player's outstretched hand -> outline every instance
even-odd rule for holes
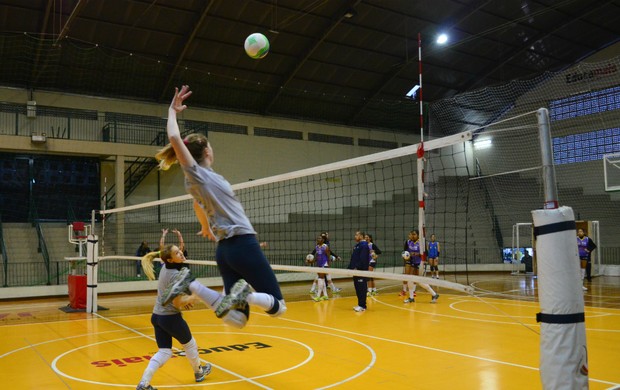
[[[171,103],[170,108],[177,112],[177,113],[181,112],[188,107],[182,103],[193,93],[189,89],[189,85],[183,85],[180,90],[175,87],[175,94]]]

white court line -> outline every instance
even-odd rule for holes
[[[120,341],[139,338],[143,338],[140,332],[132,332],[139,334],[135,336],[114,339],[110,339],[80,346],[67,351],[56,357],[52,363],[52,368],[57,374],[76,381],[86,383],[108,386],[118,387],[135,386],[132,384],[124,384],[94,381],[78,378],[61,372],[57,367],[57,362],[66,355],[82,349],[102,344],[113,343]],[[197,334],[207,333],[210,334],[241,334],[268,337],[280,339],[298,344],[310,351],[308,357],[302,362],[296,365],[280,371],[270,373],[252,378],[253,379],[272,376],[288,371],[293,370],[300,366],[305,364],[311,360],[314,356],[313,350],[308,346],[298,341],[277,336],[253,333],[221,332],[198,332]],[[196,383],[181,385],[159,385],[157,386],[163,388],[170,387],[182,387],[211,386],[223,384],[228,384],[243,381],[247,381],[247,378],[243,377],[239,379],[231,381],[227,381],[200,383]],[[216,365],[212,365],[225,371],[227,371]]]
[[[304,322],[304,321],[290,319],[281,317],[277,317],[276,319],[305,325],[327,329],[332,331],[336,331],[361,337],[370,338],[378,340],[422,349],[437,352],[453,355],[466,358],[488,362],[520,368],[539,371],[539,367],[534,367],[482,357],[458,352],[415,344],[402,341],[383,338],[373,335],[369,335],[317,324]],[[619,383],[596,379],[589,377],[589,381],[617,386],[620,385]],[[437,315],[439,314],[421,312],[414,310],[410,310],[416,312],[433,315]],[[444,315],[438,315],[441,316],[456,318],[461,318],[459,317]],[[252,313],[254,314],[268,316],[266,313]],[[398,308],[399,307],[388,304],[385,305]],[[485,321],[487,322],[498,323],[497,321]],[[356,299],[355,297],[351,297],[351,299]]]
[[[341,385],[350,381],[362,375],[367,371],[374,367],[377,357],[376,353],[371,347],[357,339],[318,330],[310,328],[310,329],[303,328],[287,327],[272,325],[249,325],[253,327],[276,329],[285,329],[291,331],[295,331],[307,333],[310,332],[326,335],[332,337],[338,337],[359,344],[367,349],[371,355],[371,359],[369,363],[365,365],[364,369],[354,375],[352,375],[341,381],[319,388],[320,389],[325,389]],[[253,377],[253,379],[265,377],[280,373],[285,371],[281,371],[273,373],[267,374],[260,376]],[[192,327],[208,326],[210,325],[192,325]],[[274,336],[266,335],[269,337],[276,337]],[[238,333],[241,334],[249,334],[247,333]],[[199,335],[202,332],[198,332]],[[267,315],[263,313],[262,315]]]
[[[229,374],[263,389],[272,389],[270,388],[252,380],[252,379],[248,378],[229,370],[217,365],[211,364],[216,367]],[[141,336],[156,342],[154,338],[136,330],[110,319],[104,317],[96,313],[92,313],[99,318],[114,324],[120,327],[135,333]],[[204,363],[208,363],[204,359],[200,359]],[[177,348],[173,348],[177,350]]]

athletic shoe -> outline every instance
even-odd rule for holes
[[[192,294],[189,290],[189,285],[192,280],[190,271],[188,267],[184,267],[175,275],[174,275],[164,291],[161,299],[164,306],[170,302],[177,296],[183,294]]]
[[[312,296],[312,299],[316,302],[318,302],[322,299],[318,296]]]
[[[439,294],[435,294],[432,298],[431,303],[436,303],[438,298],[439,298]]]
[[[415,299],[411,298],[408,298],[403,301],[405,303],[411,303],[415,302]]]
[[[370,296],[372,295],[372,291],[367,291],[367,296],[371,297]]]
[[[336,287],[332,289],[333,293],[339,293],[341,291],[343,291],[341,290],[343,289]]]
[[[371,292],[372,297],[373,296],[374,296],[378,295],[378,291],[374,290]]]
[[[360,306],[356,306],[352,309],[356,312],[363,312],[367,309]]]
[[[136,390],[157,390],[157,389],[153,387],[149,384],[148,385],[143,383],[144,382],[141,382],[137,385]]]
[[[235,309],[242,309],[248,305],[247,301],[247,297],[250,293],[250,287],[248,283],[243,279],[239,279],[233,286],[229,294],[223,297],[220,303],[215,310],[216,317],[220,318],[227,314],[230,310]]]
[[[323,296],[319,299],[322,301],[327,300],[329,300],[329,297],[327,296]]]
[[[402,291],[401,289],[401,293],[400,291],[399,296],[405,296],[406,295],[406,291]]]
[[[210,363],[208,363],[205,365],[200,367],[200,371],[199,373],[195,373],[195,381],[198,382],[202,382],[205,378],[206,376],[210,374],[212,367]]]

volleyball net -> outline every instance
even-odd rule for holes
[[[259,241],[267,243],[264,251],[281,282],[311,281],[316,274],[316,268],[305,266],[306,255],[314,249],[317,236],[322,232],[329,232],[329,244],[333,254],[343,260],[333,262],[327,273],[335,279],[352,277],[356,272],[347,269],[355,232],[359,230],[372,236],[374,242],[381,250],[373,277],[385,281],[415,281],[470,294],[468,274],[469,270],[502,270],[502,225],[510,228],[512,220],[530,219],[530,210],[542,207],[540,172],[540,150],[537,133],[538,124],[535,112],[529,112],[510,118],[503,118],[484,127],[396,149],[284,174],[233,185],[234,190],[258,234]],[[164,243],[180,244],[172,229],[181,232],[189,259],[196,262],[192,270],[196,277],[217,279],[219,275],[214,265],[215,244],[195,234],[201,228],[195,216],[191,196],[184,195],[168,199],[101,211],[93,230],[98,237],[96,254],[100,260],[97,281],[136,280],[138,272],[135,254],[141,242],[146,241],[152,250],[158,250],[163,228],[169,230]],[[402,251],[409,232],[418,228],[419,207],[418,190],[423,182],[424,188],[425,224],[420,235],[428,240],[433,233],[441,245],[440,266],[441,280],[426,278],[422,268],[420,276],[403,275]],[[419,153],[423,148],[423,176],[417,169]],[[492,148],[481,148],[479,143],[492,138]],[[514,188],[527,188],[527,193],[521,193]]]

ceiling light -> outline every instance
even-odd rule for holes
[[[405,96],[408,98],[413,99],[415,99],[417,91],[418,91],[420,87],[419,85],[415,85],[409,92],[407,92]]]
[[[492,145],[492,140],[489,138],[485,138],[487,139],[483,139],[475,140],[473,144],[475,149],[479,150],[484,149],[490,148]]]
[[[354,9],[350,8],[346,10],[343,16],[344,16],[344,18],[350,19],[354,17],[357,13]]]
[[[439,35],[438,36],[436,40],[437,44],[442,45],[446,44],[448,40],[448,35],[444,33],[443,33]]]

